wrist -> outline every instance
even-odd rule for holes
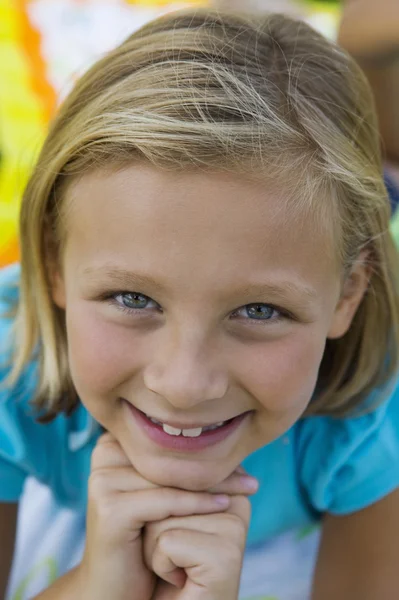
[[[78,566],[73,569],[63,576],[58,579],[48,588],[43,592],[37,596],[36,596],[34,600],[69,600],[73,598],[77,600],[87,600],[82,583],[82,576],[80,567]]]

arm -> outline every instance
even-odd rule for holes
[[[399,165],[399,0],[345,0],[343,8],[343,14],[338,37],[339,42],[348,52],[352,54],[366,73],[374,93],[386,158]]]
[[[371,506],[348,516],[337,516],[327,515],[324,522],[321,544],[315,574],[312,600],[394,600],[398,598],[399,582],[398,554],[399,534],[399,489],[388,496]]]
[[[79,574],[79,567],[76,567],[60,578],[56,582],[43,592],[34,598],[33,600],[71,600],[71,598],[78,600],[84,600],[84,595],[81,590]]]
[[[4,598],[11,568],[14,550],[17,515],[17,504],[12,504],[0,503],[0,536],[1,540],[0,551],[0,598]]]

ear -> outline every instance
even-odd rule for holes
[[[334,312],[333,319],[328,333],[327,338],[332,339],[336,339],[341,337],[346,334],[350,327],[357,310],[359,307],[368,287],[371,274],[371,267],[367,264],[368,252],[364,251],[359,256],[352,268],[344,283],[342,292],[339,300]]]

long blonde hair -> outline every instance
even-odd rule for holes
[[[291,199],[291,210],[306,210],[308,217],[329,225],[333,232],[335,248],[344,272],[353,264],[362,249],[367,248],[372,273],[369,287],[347,335],[337,340],[327,340],[316,393],[307,414],[345,415],[361,404],[374,388],[384,388],[398,367],[398,266],[396,252],[389,233],[389,205],[383,181],[377,124],[370,89],[360,69],[345,52],[322,37],[306,24],[278,14],[254,18],[208,10],[177,12],[149,23],[92,67],[79,81],[55,118],[23,198],[20,225],[22,264],[20,297],[15,319],[14,356],[10,380],[16,381],[36,349],[40,360],[40,375],[35,404],[49,420],[61,411],[70,412],[78,401],[69,372],[64,314],[51,300],[48,264],[61,253],[64,236],[63,200],[68,183],[93,169],[112,168],[138,161],[148,161],[159,168],[223,170],[282,181]]]

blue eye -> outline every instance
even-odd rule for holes
[[[128,310],[142,310],[148,308],[153,308],[157,306],[155,302],[148,297],[142,294],[133,292],[126,292],[124,293],[120,293],[113,296],[114,299],[120,307],[120,308]],[[150,306],[152,302],[153,306]]]
[[[244,306],[235,312],[241,317],[246,318],[251,320],[266,321],[275,321],[280,319],[283,315],[279,310],[272,306],[268,304],[259,303],[255,303]]]
[[[138,313],[148,310],[155,310],[163,312],[161,308],[154,300],[143,294],[135,292],[120,292],[105,296],[104,299],[107,299],[120,310],[129,314]],[[289,317],[286,312],[266,303],[254,303],[243,306],[232,313],[233,318],[237,316],[242,319],[247,321],[269,322],[277,322]]]

